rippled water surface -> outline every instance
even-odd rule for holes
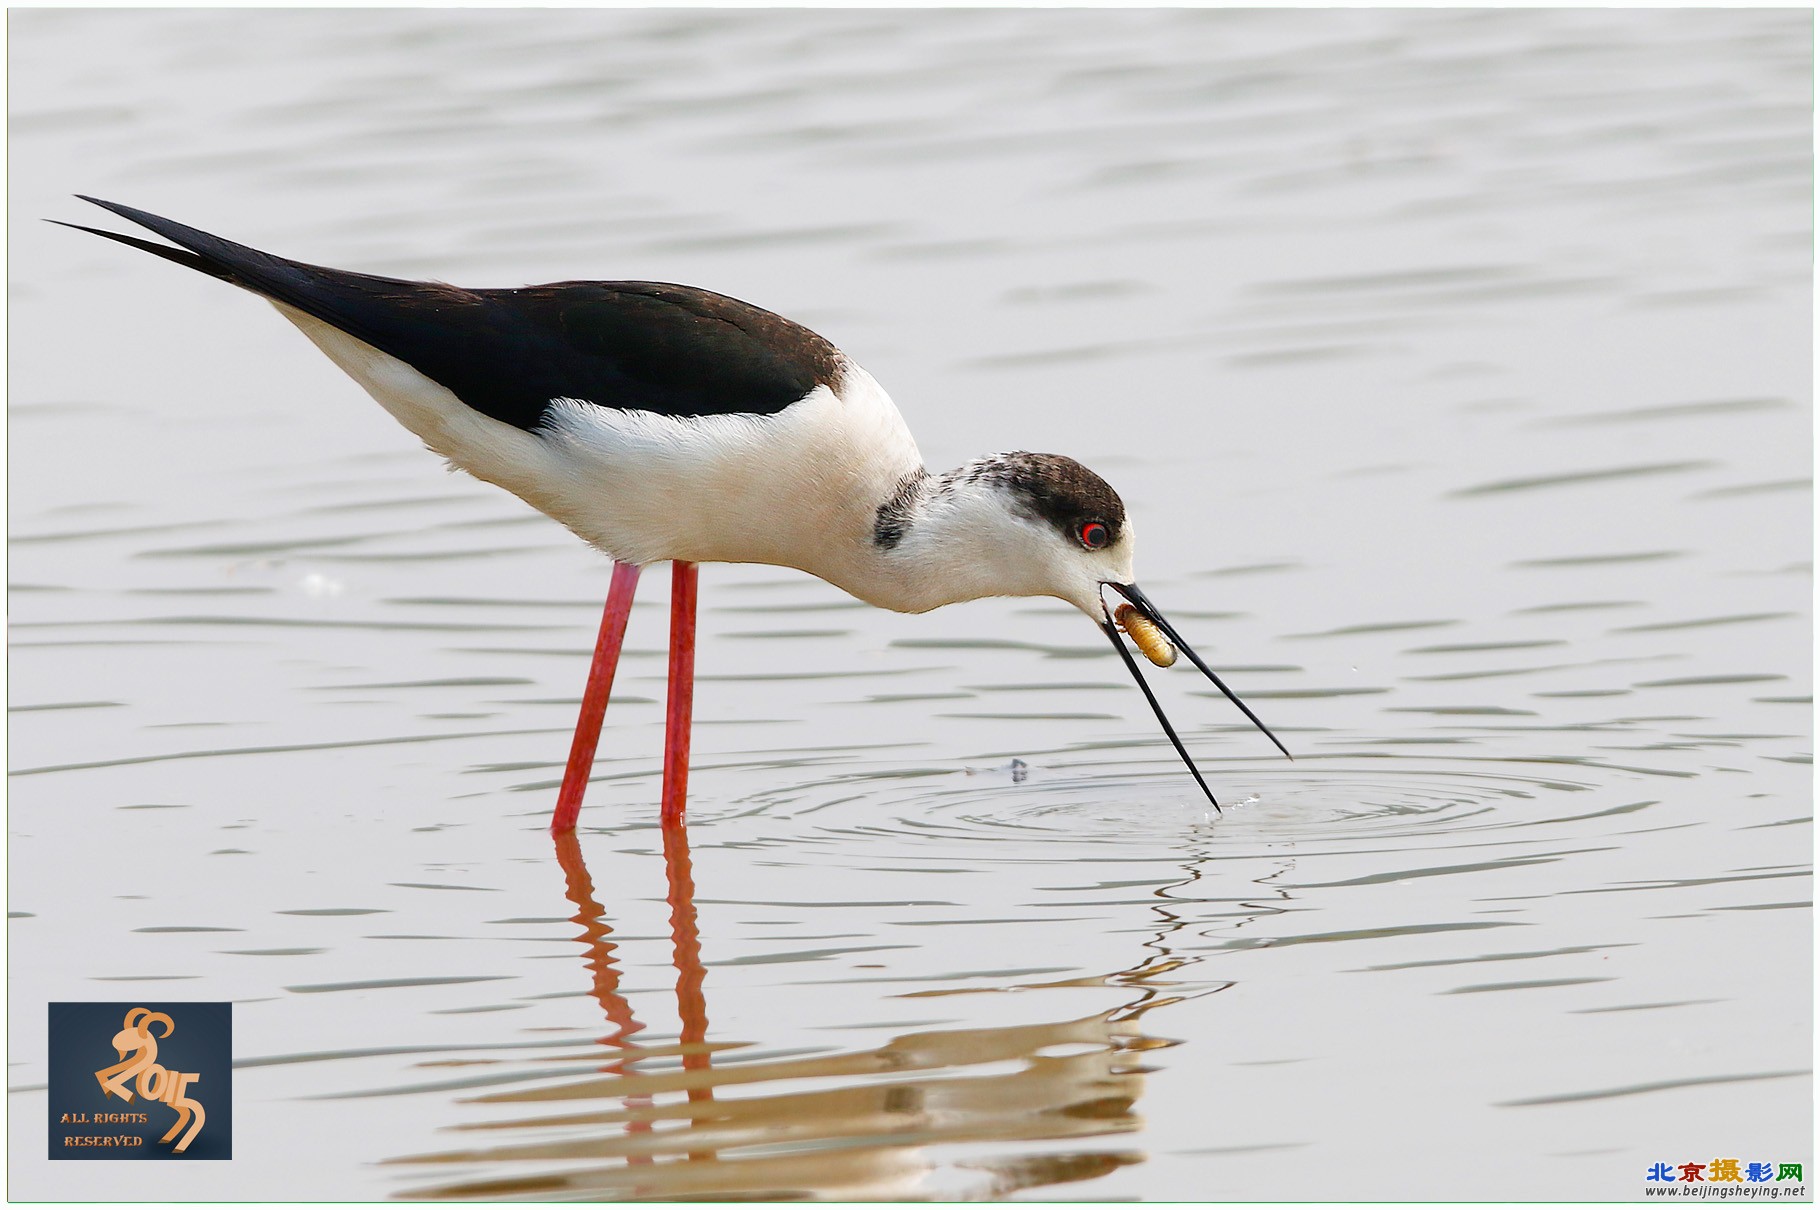
[[[375,12],[21,11],[11,15],[10,1093],[13,1197],[1636,1198],[1649,1164],[1727,1157],[1811,1163],[1811,28],[1806,12]],[[220,284],[39,220],[104,221],[74,191],[127,201],[307,261],[484,286],[592,276],[687,281],[750,299],[823,330],[889,387],[936,467],[1012,447],[1076,454],[1118,485],[1137,520],[1140,581],[1298,755],[1286,763],[1186,666],[1152,678],[1228,809],[1212,818],[1099,635],[1061,603],[990,600],[912,618],[871,610],[796,572],[706,567],[688,835],[657,828],[666,576],[647,575],[580,833],[560,846],[544,834],[607,580],[607,562],[511,497],[441,467],[265,306]],[[45,1003],[133,998],[235,1002],[235,1159],[209,1164],[58,1164],[45,1161]]]

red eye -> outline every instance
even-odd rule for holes
[[[1109,531],[1103,523],[1096,521],[1089,521],[1081,525],[1079,532],[1080,541],[1087,549],[1098,549],[1107,545],[1110,539]]]

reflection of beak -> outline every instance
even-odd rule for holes
[[[1150,600],[1135,584],[1107,583],[1111,588],[1122,596],[1161,631],[1253,724],[1259,728],[1286,757],[1293,758],[1284,745],[1181,637]],[[1219,804],[1195,765],[1120,637],[1118,630],[1102,603],[1102,627],[1139,686],[1167,736],[1203,791],[1218,811]]]

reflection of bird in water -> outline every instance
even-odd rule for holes
[[[871,376],[822,337],[777,315],[708,291],[663,283],[575,281],[515,289],[471,290],[335,270],[276,257],[130,207],[88,199],[167,238],[179,248],[81,226],[248,290],[269,300],[397,419],[452,464],[511,491],[614,557],[616,567],[551,831],[574,828],[642,565],[673,561],[670,679],[663,785],[663,820],[680,822],[685,801],[694,669],[697,562],[761,563],[804,569],[874,605],[909,613],[988,596],[1054,596],[1078,606],[1107,634],[1202,791],[1215,800],[1120,637],[1122,628],[1160,665],[1174,662],[1173,643],[1282,750],[1282,744],[1182,639],[1133,580],[1133,529],[1117,492],[1070,457],[1020,452],[985,457],[943,474],[930,473],[894,404]],[[1115,616],[1106,590],[1124,599]]]
[[[1145,1069],[1136,1054],[1172,1043],[1143,1034],[1137,1020],[1148,1008],[1171,1001],[1143,983],[1168,969],[1155,958],[1093,984],[1139,989],[1140,996],[1118,1009],[1072,1020],[1010,1027],[932,1030],[897,1037],[861,1053],[713,1064],[729,1046],[707,1042],[707,1017],[686,832],[664,829],[681,1034],[676,1045],[638,1043],[639,1024],[620,989],[611,933],[573,836],[558,837],[558,852],[594,979],[593,992],[612,1028],[599,1042],[610,1050],[597,1076],[477,1096],[470,1103],[542,1113],[462,1125],[464,1131],[534,1135],[539,1139],[399,1158],[393,1164],[528,1168],[522,1175],[490,1176],[412,1190],[403,1196],[432,1199],[703,1199],[1003,1197],[1016,1191],[1093,1178],[1143,1158],[1133,1151],[1088,1147],[942,1165],[929,1149],[942,1145],[1088,1139],[1134,1131]],[[839,1081],[832,1087],[797,1089],[802,1081]],[[645,1064],[680,1057],[682,1066]],[[766,1086],[786,1083],[791,1091],[766,1092]]]

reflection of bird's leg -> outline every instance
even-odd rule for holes
[[[686,828],[666,825],[662,830],[671,915],[674,961],[678,974],[676,990],[685,1071],[707,1071],[711,1066],[711,1054],[705,1045],[708,1023],[704,990],[705,968],[702,963],[694,895],[694,888]],[[690,1083],[688,1098],[691,1102],[714,1100],[712,1083]],[[714,1152],[691,1153],[691,1159],[714,1159]]]
[[[634,1016],[630,1004],[618,991],[620,973],[613,956],[616,945],[610,940],[612,929],[604,923],[604,908],[595,898],[591,879],[574,832],[568,831],[554,836],[558,860],[566,876],[565,894],[578,911],[570,920],[583,929],[579,939],[587,949],[584,964],[593,974],[592,994],[616,1030],[599,1040],[603,1045],[624,1046],[631,1036],[645,1028]],[[620,1060],[611,1066],[616,1069],[624,1062]]]
[[[578,939],[587,947],[584,964],[593,974],[592,994],[616,1029],[598,1040],[603,1045],[623,1048],[620,1055],[600,1068],[602,1074],[627,1075],[626,1067],[636,1057],[624,1052],[630,1048],[629,1038],[646,1027],[636,1019],[629,1003],[618,990],[620,974],[613,956],[616,946],[610,941],[611,929],[604,922],[604,907],[595,899],[591,878],[585,864],[575,832],[571,830],[555,834],[556,853],[566,878],[565,894],[578,912],[570,919],[584,930]],[[635,1120],[626,1124],[626,1133],[647,1133],[653,1128],[649,1120]],[[648,1095],[623,1098],[627,1109],[650,1106],[652,1100]],[[649,1156],[633,1156],[628,1162],[635,1164],[653,1162]]]

